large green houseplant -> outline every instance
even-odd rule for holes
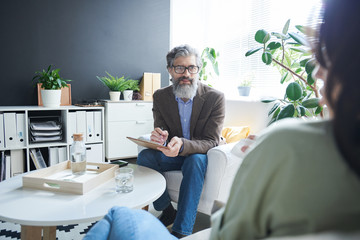
[[[201,56],[202,63],[202,67],[199,73],[199,78],[200,80],[205,82],[210,80],[210,78],[214,78],[214,74],[219,77],[219,70],[218,61],[219,53],[214,50],[216,49],[207,47],[203,49]],[[208,86],[212,86],[210,82],[207,82]]]
[[[322,108],[319,104],[319,93],[317,84],[317,80],[311,76],[315,66],[315,60],[313,56],[308,42],[306,36],[312,29],[299,25],[295,26],[298,32],[288,32],[290,23],[290,18],[284,26],[281,33],[275,32],[269,33],[263,29],[257,31],[255,35],[255,41],[261,44],[261,47],[257,47],[246,52],[245,56],[249,56],[261,50],[262,50],[261,60],[267,65],[275,66],[279,71],[281,75],[280,83],[288,83],[284,97],[283,99],[270,98],[261,100],[267,103],[273,102],[274,104],[269,113],[271,120],[269,124],[281,119],[291,117],[317,116],[318,114],[322,114]]]
[[[46,71],[44,68],[42,71],[36,71],[34,76],[32,80],[37,82],[41,84],[41,95],[44,107],[56,107],[60,106],[61,98],[61,88],[66,87],[68,87],[67,82],[72,81],[70,80],[61,78],[59,74],[60,69],[51,69],[53,65],[49,65]]]

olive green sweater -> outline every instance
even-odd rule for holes
[[[303,121],[294,119],[281,121],[275,126],[267,128],[265,133],[260,136],[242,163],[234,180],[227,205],[212,216],[212,228],[211,239],[247,239],[245,240],[279,236],[297,235],[316,232],[360,229],[360,180],[348,166],[340,154],[334,141],[331,121]]]

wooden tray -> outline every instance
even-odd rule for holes
[[[100,163],[87,163],[87,172],[83,175],[73,175],[71,171],[71,165],[70,161],[66,161],[50,167],[35,171],[31,173],[24,175],[22,179],[24,188],[32,188],[49,191],[70,193],[82,195],[111,179],[114,178],[114,173],[118,166],[114,164]]]

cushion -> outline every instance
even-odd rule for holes
[[[226,140],[226,143],[229,143],[236,142],[247,137],[248,136],[250,132],[250,128],[247,126],[240,126],[238,127],[227,127],[223,128],[222,133],[222,138],[223,136]]]

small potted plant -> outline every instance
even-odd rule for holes
[[[35,74],[37,74],[33,77],[32,81],[36,80],[37,82],[41,84],[41,95],[44,107],[59,107],[61,102],[61,88],[66,87],[68,87],[67,82],[72,81],[70,80],[61,78],[59,74],[60,69],[51,69],[53,65],[48,65],[50,66],[46,69],[48,70],[36,71]]]
[[[125,86],[126,86],[125,90],[123,92],[124,100],[132,101],[134,91],[138,91],[140,90],[139,85],[139,80],[127,79],[126,82]]]
[[[119,101],[121,93],[125,88],[127,83],[126,84],[126,80],[124,76],[121,77],[113,76],[107,72],[106,73],[108,76],[99,77],[98,75],[97,77],[103,84],[109,88],[109,93],[111,102],[112,101]]]
[[[238,87],[238,91],[240,96],[249,96],[251,88],[252,82],[250,79],[244,79],[240,84]]]

